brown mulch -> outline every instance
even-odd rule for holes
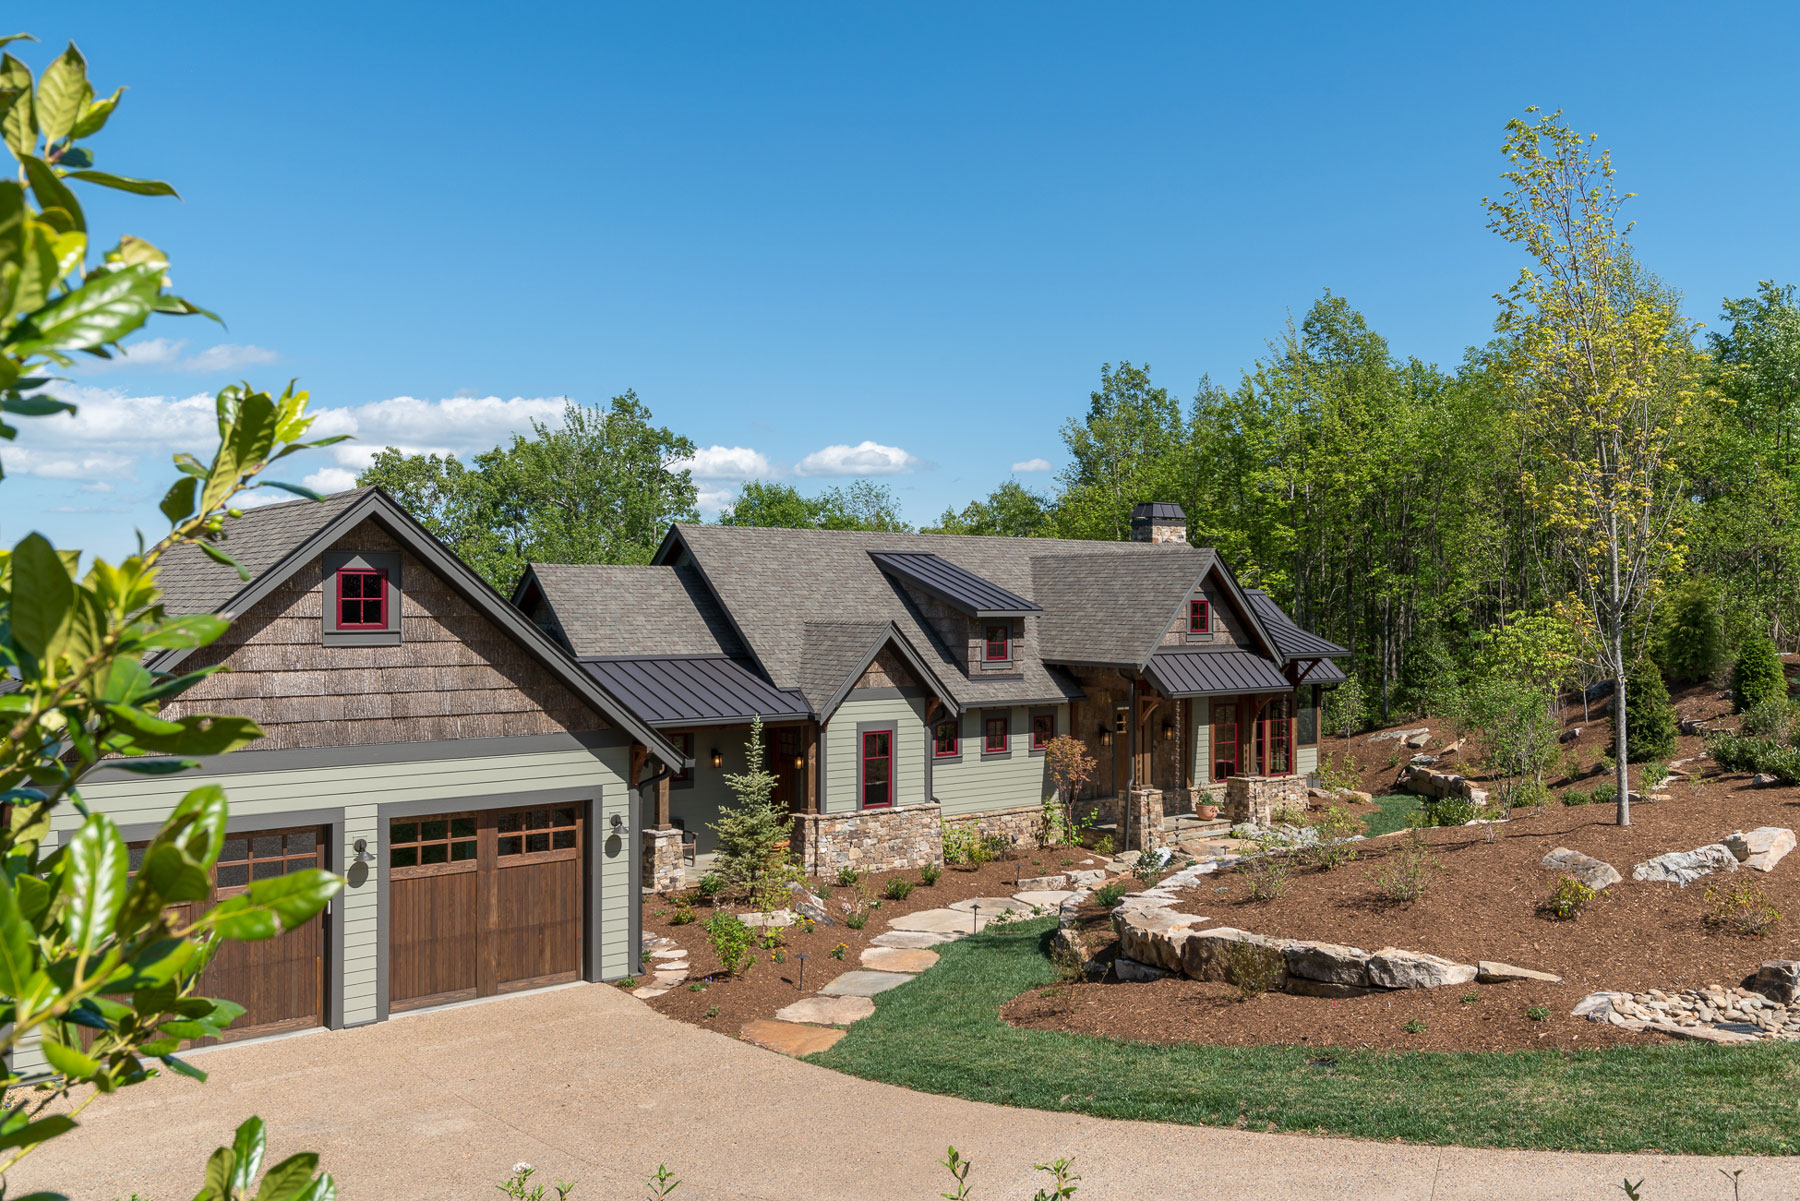
[[[995,861],[973,870],[947,866],[935,886],[922,885],[919,870],[865,874],[859,883],[882,907],[871,912],[863,930],[851,930],[842,923],[842,902],[852,899],[855,889],[820,883],[812,885],[838,921],[807,932],[799,924],[784,929],[783,963],[774,960],[775,951],[760,949],[754,967],[738,977],[724,976],[706,937],[705,924],[715,911],[712,903],[693,894],[686,894],[696,918],[691,924],[671,925],[668,919],[678,909],[674,897],[650,897],[644,901],[643,928],[646,939],[656,935],[669,937],[689,952],[689,982],[647,1002],[669,1016],[734,1035],[751,1019],[773,1018],[777,1010],[805,996],[816,995],[821,986],[840,973],[861,968],[860,953],[889,928],[888,920],[895,916],[946,906],[976,896],[1008,896],[1017,891],[1015,879],[1101,866],[1105,856],[1053,847]],[[906,899],[894,902],[883,895],[889,878],[904,877],[916,885]],[[742,913],[744,906],[721,899],[720,907]],[[843,958],[833,959],[830,952],[842,944]],[[802,992],[801,953],[806,953]]]
[[[1243,1001],[1230,986],[1177,980],[1146,984],[1077,984],[1038,990],[1014,1001],[1004,1012],[1016,1024],[1160,1042],[1201,1041],[1231,1045],[1269,1042],[1453,1050],[1582,1047],[1646,1038],[1567,1016],[1574,1003],[1590,991],[1738,984],[1764,959],[1800,957],[1800,853],[1766,873],[1748,871],[1716,877],[1721,883],[1757,885],[1787,918],[1764,938],[1742,938],[1707,926],[1706,880],[1686,887],[1632,882],[1631,866],[1660,853],[1697,847],[1758,826],[1800,827],[1800,789],[1750,787],[1748,777],[1713,774],[1670,785],[1668,802],[1633,805],[1631,827],[1617,827],[1611,805],[1554,806],[1536,815],[1519,810],[1490,843],[1481,827],[1436,828],[1425,833],[1439,870],[1421,900],[1406,906],[1386,901],[1371,878],[1406,837],[1396,834],[1364,844],[1359,861],[1328,872],[1297,868],[1285,893],[1272,902],[1252,902],[1245,877],[1229,872],[1202,878],[1178,908],[1210,917],[1213,923],[1270,935],[1345,943],[1371,950],[1391,945],[1471,963],[1484,958],[1560,974],[1565,982],[1476,985],[1340,1000],[1269,995]],[[1575,921],[1552,921],[1538,910],[1556,877],[1538,861],[1562,845],[1610,862],[1626,879],[1600,894]],[[1600,782],[1587,771],[1611,732],[1603,716],[1586,722],[1575,752],[1574,779],[1559,782],[1558,793]],[[1675,698],[1681,715],[1715,718],[1729,710],[1715,688],[1696,688]],[[1695,756],[1703,749],[1700,737],[1682,736],[1673,759]],[[1391,768],[1369,770],[1372,793],[1390,792]],[[1525,1011],[1537,1005],[1551,1010],[1548,1019],[1532,1022]],[[1358,738],[1353,750],[1389,752]],[[1402,1029],[1414,1020],[1425,1024],[1419,1033]]]

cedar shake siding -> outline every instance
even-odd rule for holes
[[[209,712],[250,717],[267,732],[255,750],[582,732],[606,728],[606,722],[553,678],[522,646],[493,624],[372,521],[362,522],[334,545],[333,551],[400,553],[401,643],[392,646],[330,647],[322,645],[323,560],[316,557],[242,615],[219,641],[194,653],[183,670],[224,662],[228,670],[205,680],[165,708],[167,717]]]

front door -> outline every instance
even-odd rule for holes
[[[583,805],[561,805],[442,814],[389,821],[389,908],[388,989],[391,1012],[580,979],[583,944],[585,900],[583,861],[585,830]]]

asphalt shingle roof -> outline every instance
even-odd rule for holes
[[[253,580],[269,570],[372,490],[364,487],[330,495],[318,502],[302,499],[257,507],[225,523],[225,539],[217,545],[244,565]],[[207,557],[197,545],[183,544],[171,548],[159,562],[158,579],[166,612],[175,615],[218,612],[247,585],[233,568]]]
[[[577,656],[672,655],[721,655],[741,657],[747,653],[722,610],[693,567],[535,564],[530,568]]]
[[[1046,611],[1039,621],[1039,653],[1045,658],[1066,662],[1140,665],[1148,659],[1175,620],[1186,598],[1215,560],[1213,551],[1175,543],[1139,548],[1144,552],[1122,560],[1115,555],[1089,553],[1049,555],[1032,559],[1034,594]]]

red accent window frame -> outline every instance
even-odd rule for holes
[[[984,730],[983,753],[988,754],[1004,753],[1010,749],[1009,718],[1004,716],[985,718]]]
[[[955,719],[947,719],[937,723],[933,728],[933,758],[949,758],[957,756],[960,752],[960,739],[959,722]]]
[[[861,779],[862,807],[868,809],[893,807],[892,754],[892,730],[871,730],[863,732],[861,747]]]
[[[1033,714],[1031,733],[1031,750],[1038,751],[1046,749],[1049,743],[1056,735],[1056,720],[1055,713]]]
[[[990,625],[986,628],[984,642],[984,662],[1006,662],[1010,660],[1010,625]]]
[[[1259,767],[1263,775],[1286,776],[1294,774],[1294,736],[1292,711],[1285,698],[1269,702],[1268,711],[1262,723],[1261,753]]]
[[[1188,633],[1210,633],[1210,604],[1206,598],[1194,598],[1189,601],[1188,618]]]
[[[386,630],[388,626],[388,610],[389,590],[386,570],[367,568],[341,568],[336,573],[337,628],[344,631],[365,630]],[[370,582],[374,582],[374,595],[370,595]]]
[[[1212,780],[1220,781],[1238,773],[1239,746],[1238,742],[1237,705],[1233,704],[1215,705],[1213,715],[1211,756],[1213,765]]]

